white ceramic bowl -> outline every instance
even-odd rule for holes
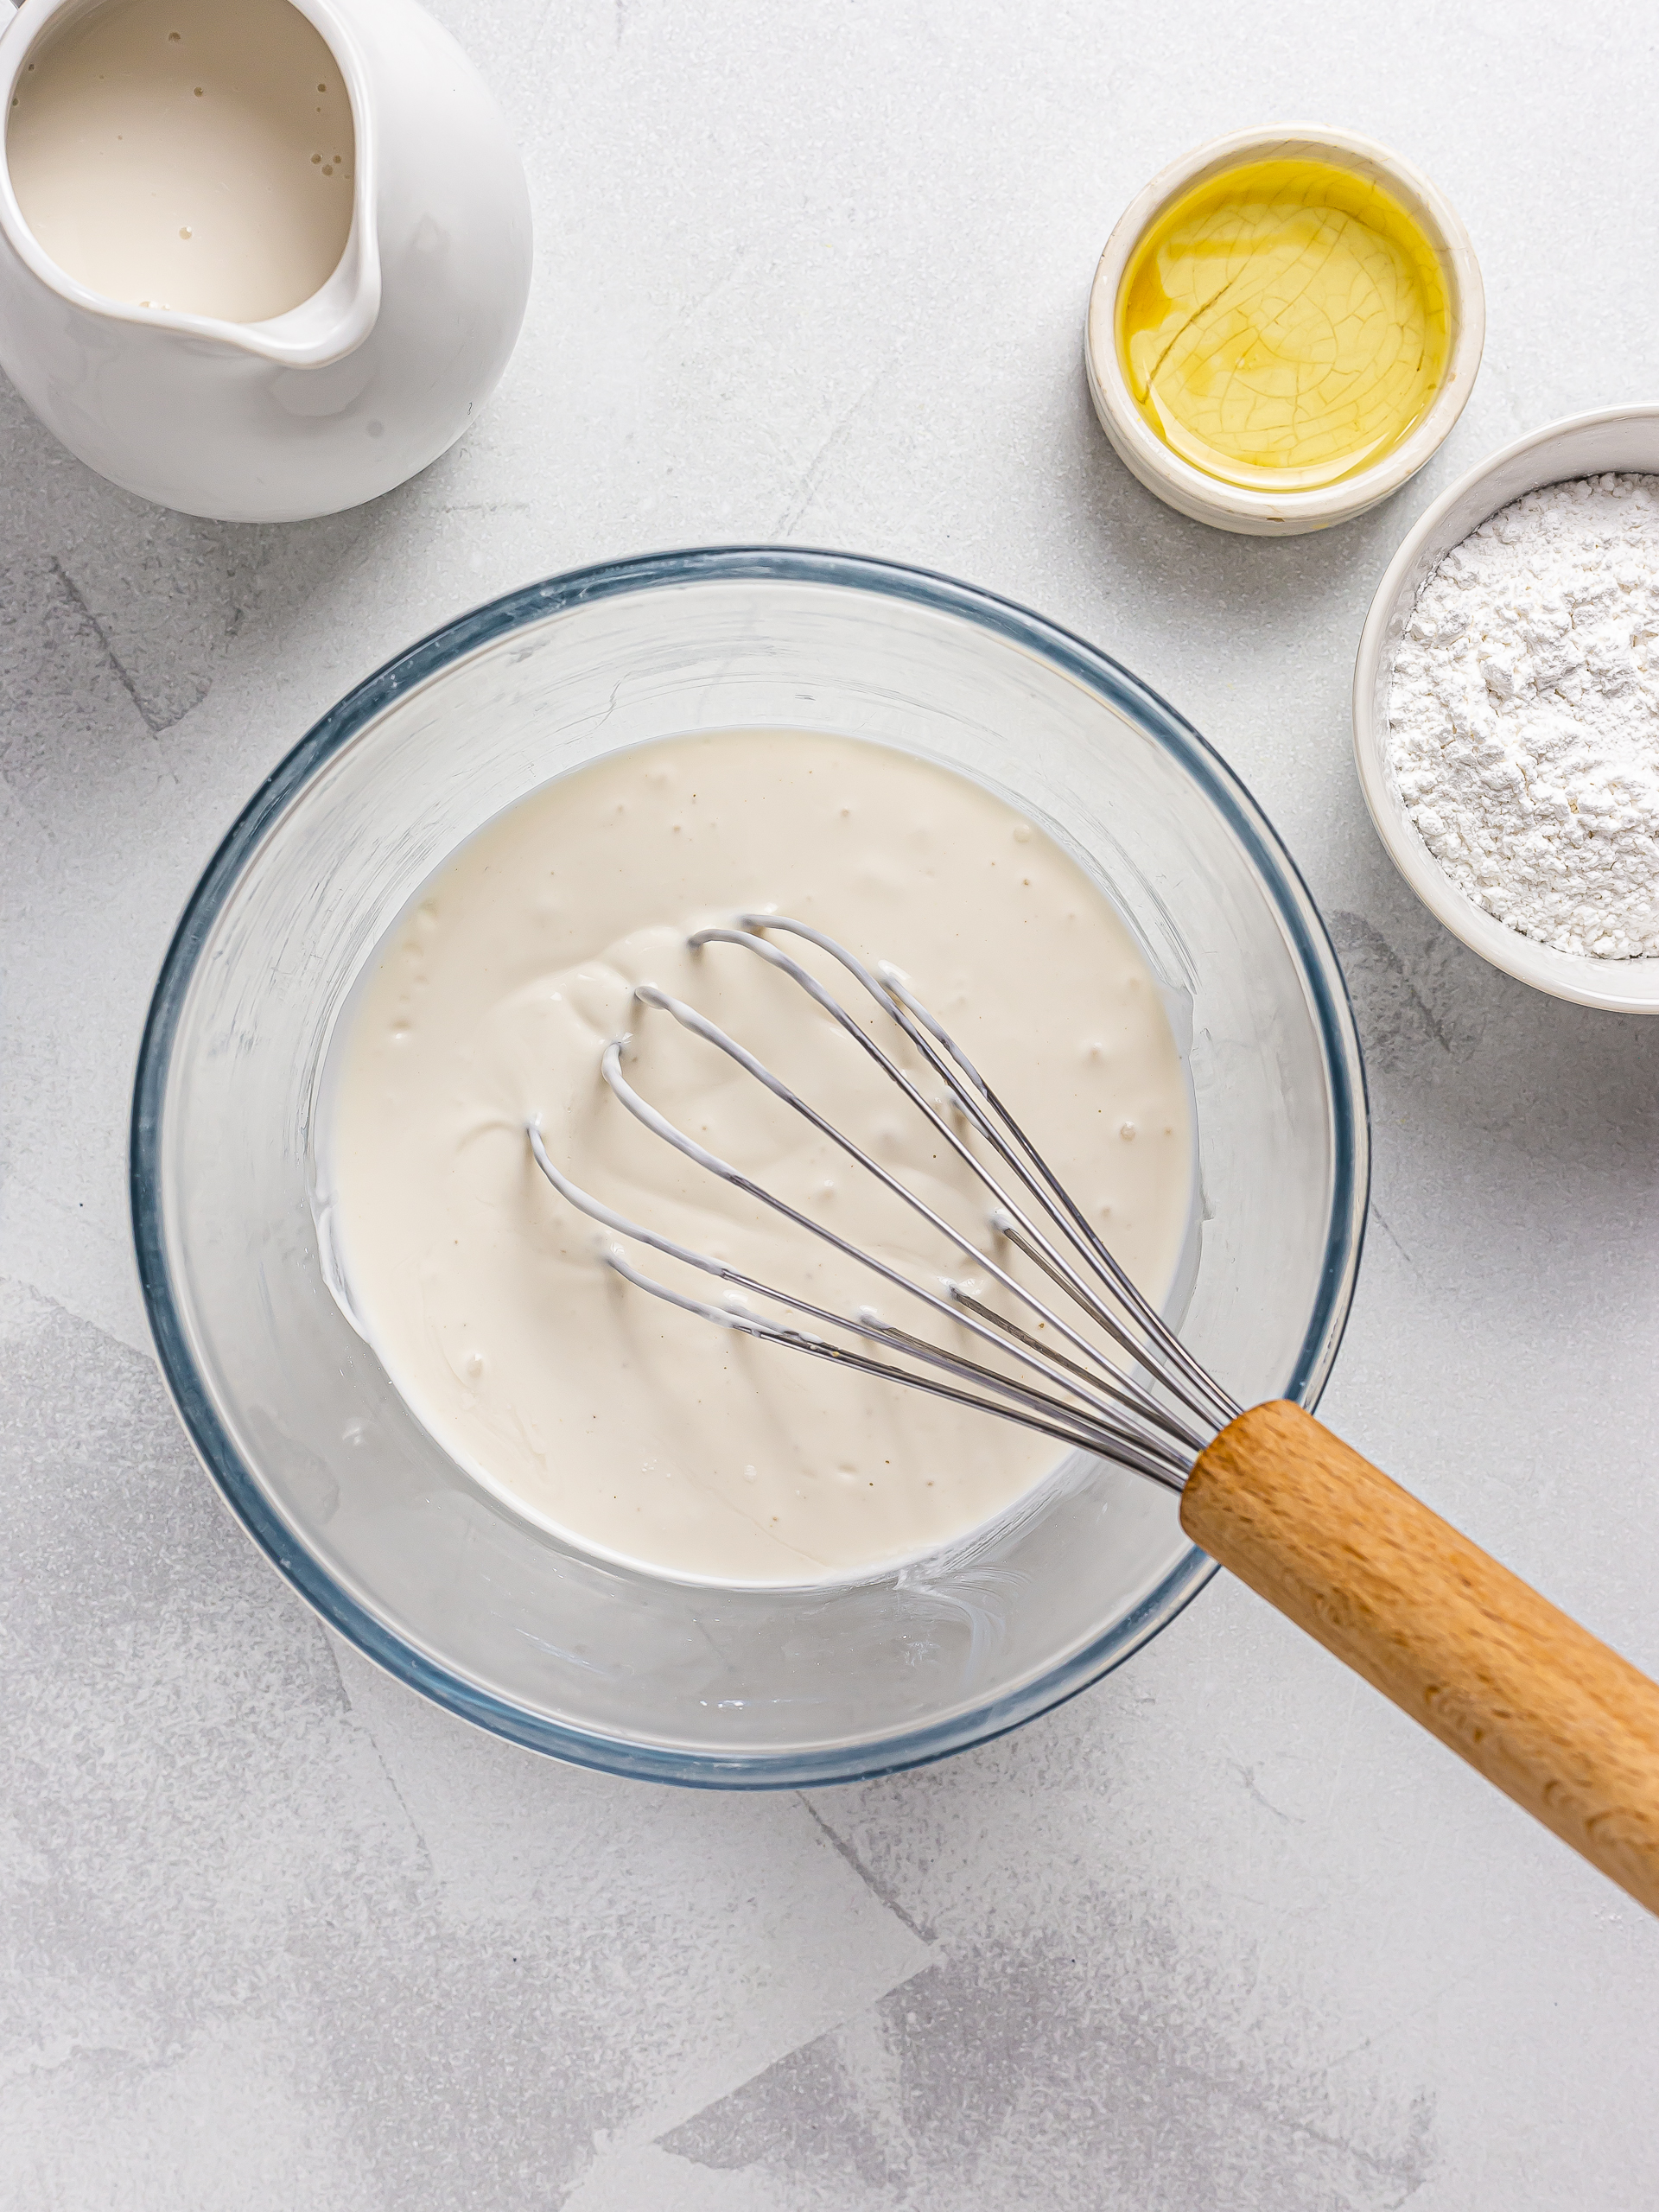
[[[1484,290],[1472,245],[1456,212],[1425,176],[1382,147],[1349,132],[1298,124],[1233,134],[1201,145],[1160,173],[1127,208],[1107,243],[1095,276],[1085,325],[1085,361],[1096,411],[1118,456],[1142,484],[1185,516],[1238,533],[1277,536],[1307,532],[1354,518],[1391,494],[1430,459],[1461,414],[1480,362],[1484,336]],[[1245,163],[1272,159],[1311,159],[1345,168],[1384,187],[1417,221],[1440,260],[1446,290],[1450,340],[1446,372],[1434,401],[1417,429],[1372,466],[1334,484],[1306,491],[1272,493],[1228,485],[1179,457],[1153,432],[1134,402],[1119,359],[1116,335],[1116,300],[1124,274],[1143,235],[1173,200],[1208,179]]]
[[[1608,472],[1659,474],[1659,405],[1635,404],[1571,418],[1528,435],[1471,470],[1429,507],[1402,544],[1377,589],[1362,634],[1354,677],[1353,717],[1357,765],[1367,803],[1382,841],[1406,880],[1439,920],[1493,966],[1548,994],[1590,1007],[1629,1013],[1659,1013],[1659,959],[1619,960],[1560,952],[1511,929],[1477,906],[1440,867],[1408,815],[1385,752],[1387,689],[1393,657],[1421,588],[1448,552],[1491,515],[1538,486]]]

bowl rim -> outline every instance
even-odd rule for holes
[[[325,1622],[384,1670],[450,1712],[509,1740],[572,1763],[626,1777],[699,1787],[787,1788],[868,1779],[926,1763],[1003,1733],[1077,1694],[1140,1649],[1180,1612],[1217,1571],[1216,1562],[1192,1546],[1139,1605],[1081,1649],[1006,1696],[874,1742],[728,1757],[601,1735],[518,1707],[410,1646],[340,1586],[276,1514],[219,1421],[191,1356],[168,1264],[160,1143],[172,1051],[195,969],[219,913],[281,813],[345,746],[409,691],[510,632],[596,599],[709,581],[823,583],[894,597],[976,624],[1058,667],[1173,753],[1238,837],[1273,903],[1308,993],[1325,1068],[1332,1127],[1332,1194],[1325,1248],[1314,1304],[1286,1394],[1313,1408],[1328,1378],[1351,1310],[1370,1198],[1370,1126],[1363,1064],[1344,980],[1324,922],[1296,866],[1241,780],[1200,734],[1150,689],[1094,646],[1010,601],[927,569],[831,551],[760,545],[704,548],[631,557],[574,570],[513,590],[442,626],[364,678],[317,721],[262,782],[226,833],[186,905],[162,963],[137,1055],[129,1147],[129,1197],[141,1287],[163,1379],[187,1434],[230,1510],[286,1580]]]
[[[1659,1014],[1659,961],[1605,961],[1586,954],[1564,953],[1527,937],[1478,907],[1439,865],[1405,813],[1389,772],[1382,718],[1376,710],[1377,688],[1390,625],[1430,545],[1443,535],[1446,520],[1493,475],[1531,454],[1541,456],[1566,437],[1603,426],[1637,421],[1659,422],[1659,403],[1637,402],[1559,419],[1519,437],[1470,468],[1433,502],[1402,540],[1376,588],[1362,630],[1352,679],[1352,723],[1355,760],[1365,801],[1380,840],[1404,880],[1440,922],[1489,964],[1548,995],[1600,1011]],[[1544,466],[1535,476],[1491,505],[1443,547],[1440,558],[1491,515],[1534,489],[1603,470],[1561,472]],[[1646,997],[1613,988],[1650,968],[1653,981]],[[1652,474],[1653,469],[1638,467],[1629,473]]]
[[[1192,149],[1158,173],[1128,204],[1108,238],[1091,285],[1084,332],[1084,360],[1095,409],[1115,448],[1141,481],[1191,518],[1242,528],[1311,530],[1351,519],[1389,495],[1427,463],[1454,427],[1471,392],[1484,350],[1485,316],[1484,286],[1471,235],[1449,200],[1424,173],[1382,144],[1338,127],[1288,122],[1220,136]],[[1142,237],[1177,194],[1206,178],[1246,162],[1300,150],[1332,155],[1338,166],[1370,168],[1424,226],[1447,284],[1454,335],[1440,388],[1421,421],[1408,437],[1370,467],[1324,487],[1274,493],[1228,485],[1174,454],[1147,426],[1128,388],[1117,353],[1115,312],[1123,275]]]

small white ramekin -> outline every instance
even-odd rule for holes
[[[1116,451],[1135,477],[1166,502],[1192,518],[1238,533],[1273,536],[1300,534],[1351,519],[1387,498],[1428,461],[1455,423],[1472,386],[1484,342],[1484,290],[1472,245],[1455,211],[1426,177],[1378,144],[1344,131],[1299,124],[1237,133],[1207,142],[1165,169],[1131,202],[1111,234],[1095,274],[1085,324],[1084,359],[1096,411]],[[1440,263],[1446,290],[1450,339],[1446,371],[1436,397],[1417,429],[1371,467],[1331,486],[1274,494],[1228,485],[1179,457],[1154,432],[1134,402],[1118,357],[1115,318],[1120,286],[1135,249],[1147,230],[1175,198],[1230,168],[1270,159],[1314,159],[1348,169],[1389,191],[1420,225]]]
[[[1493,966],[1548,994],[1589,1007],[1627,1013],[1659,1014],[1659,959],[1620,960],[1560,952],[1514,931],[1477,906],[1441,868],[1408,817],[1387,754],[1387,692],[1393,657],[1421,588],[1447,553],[1491,514],[1540,486],[1611,472],[1659,474],[1659,404],[1635,404],[1573,417],[1528,435],[1471,470],[1430,506],[1402,543],[1377,588],[1362,634],[1354,676],[1353,718],[1356,759],[1363,790],[1379,836],[1401,874],[1428,909],[1456,936]]]

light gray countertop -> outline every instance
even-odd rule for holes
[[[15,2212],[1647,2212],[1659,2196],[1659,1926],[1225,1577],[1126,1669],[1024,1732],[931,1770],[842,1790],[749,1797],[658,1791],[560,1767],[470,1731],[334,1643],[232,1526],[175,1425],[152,1363],[129,1254],[124,1174],[128,1083],[149,989],[177,911],[234,810],[317,714],[382,658],[469,604],[543,573],[647,548],[773,538],[895,556],[1005,592],[1099,642],[1182,709],[1240,769],[1298,855],[1347,963],[1372,1080],[1376,1200],[1357,1306],[1325,1411],[1340,1430],[1649,1670],[1659,1671],[1659,1476],[1654,1445],[1658,1027],[1548,1001],[1485,968],[1433,925],[1395,878],[1365,817],[1351,760],[1346,685],[1368,597],[1410,518],[1465,465],[1522,431],[1575,410],[1659,394],[1659,75],[1650,20],[1611,2],[1116,6],[1040,0],[443,0],[440,11],[495,84],[526,153],[539,230],[535,291],[521,350],[477,429],[421,480],[371,508],[304,526],[230,528],[152,510],[87,474],[0,389],[0,898],[4,908],[0,1359],[0,2206]],[[1378,513],[1327,535],[1270,543],[1219,536],[1166,512],[1124,474],[1092,421],[1078,356],[1086,284],[1117,212],[1163,162],[1206,135],[1287,117],[1344,123],[1396,147],[1441,184],[1473,232],[1489,291],[1489,346],[1473,402],[1435,465]]]

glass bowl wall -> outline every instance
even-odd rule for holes
[[[236,823],[188,907],[161,975],[140,1058],[131,1142],[131,1197],[142,1277],[163,1370],[187,1428],[230,1504],[277,1567],[330,1624],[391,1671],[452,1710],[525,1745],[623,1773],[706,1785],[792,1785],[868,1775],[943,1754],[1027,1719],[1099,1676],[1166,1624],[1214,1570],[1185,1541],[1166,1492],[1078,1457],[1020,1510],[944,1555],[868,1581],[815,1592],[727,1592],[601,1563],[518,1516],[461,1472],[410,1414],[328,1291],[314,1214],[316,1095],[330,1027],[364,963],[415,888],[462,838],[536,785],[616,748],[694,730],[799,728],[870,738],[933,757],[1009,794],[1080,858],[1135,927],[1189,1041],[1203,1211],[1183,1327],[1190,1344],[1244,1403],[1281,1393],[1313,1402],[1332,1360],[1352,1291],[1369,1175],[1362,1071],[1341,976],[1313,905],[1271,829],[1228,768],[1166,706],[1103,656],[1016,607],[939,577],[842,556],[741,550],[669,556],[599,568],[529,588],[461,619],[367,680],[306,736]]]

